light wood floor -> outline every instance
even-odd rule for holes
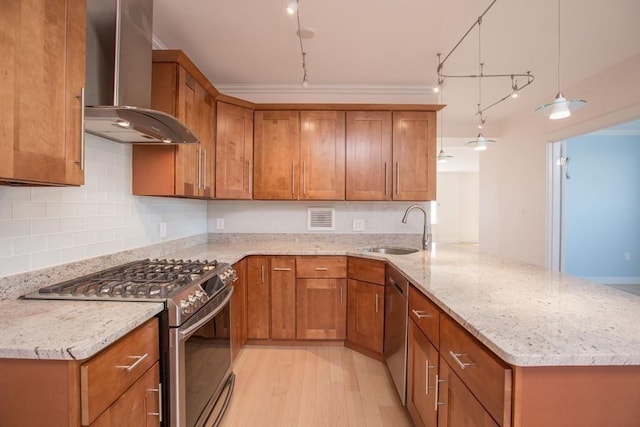
[[[412,425],[400,401],[384,364],[342,346],[319,347],[281,347],[247,346],[242,351],[234,365],[236,380],[233,396],[222,423],[222,427],[251,426],[271,427],[360,426],[388,426],[399,427]]]

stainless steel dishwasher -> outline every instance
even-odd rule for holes
[[[406,403],[406,379],[407,357],[407,327],[408,305],[408,281],[396,270],[388,266],[386,271],[385,302],[385,316],[384,355],[386,363],[402,403],[404,406]]]

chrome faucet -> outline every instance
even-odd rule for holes
[[[428,222],[427,214],[425,210],[421,207],[417,205],[410,205],[406,210],[402,219],[402,223],[407,223],[407,220],[409,212],[415,209],[422,211],[424,218],[424,226],[422,238],[422,250],[430,250],[432,237],[430,230],[430,225]]]

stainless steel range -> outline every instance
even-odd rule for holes
[[[166,309],[160,316],[161,332],[161,360],[164,389],[164,424],[173,427],[202,426],[206,423],[215,425],[219,422],[231,394],[234,376],[231,370],[230,301],[233,291],[232,283],[236,280],[237,274],[230,264],[195,260],[153,260],[145,259],[101,271],[75,279],[42,288],[38,291],[24,296],[27,299],[48,299],[149,302],[164,302]]]

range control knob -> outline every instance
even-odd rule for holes
[[[196,290],[195,293],[195,297],[202,303],[206,302],[208,300],[208,296],[204,291],[200,290]]]
[[[181,299],[180,302],[180,310],[182,314],[187,314],[191,313],[191,306],[188,301],[186,301],[183,299]]]

